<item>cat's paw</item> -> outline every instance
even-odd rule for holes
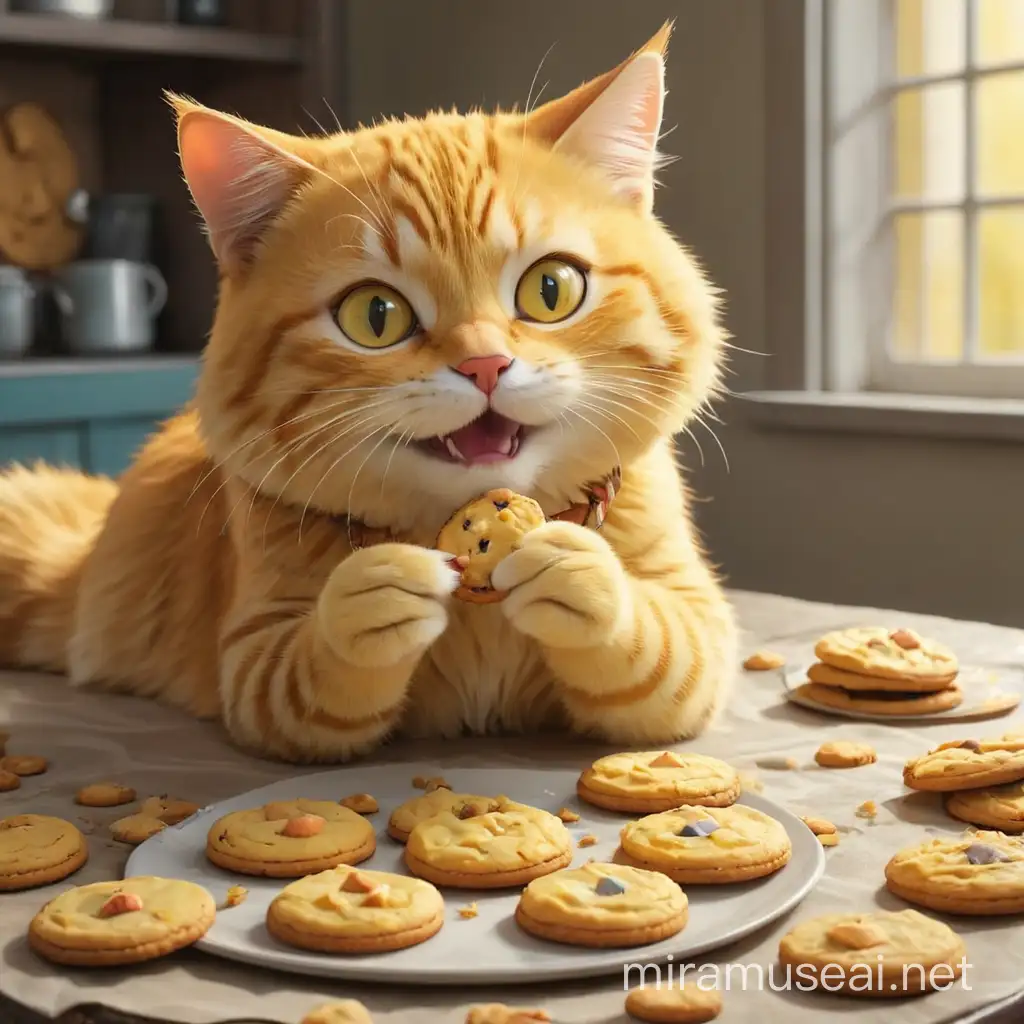
[[[366,668],[385,668],[422,653],[445,629],[448,622],[447,602],[459,581],[459,575],[449,564],[449,555],[409,544],[387,543],[362,549],[351,554],[335,568],[321,596],[317,610],[319,626],[332,649],[347,663]]]
[[[582,648],[602,645],[610,641],[630,612],[630,590],[625,572],[615,552],[598,533],[572,523],[556,521],[545,524],[524,537],[520,548],[505,558],[492,572],[493,587],[508,592],[502,606],[505,614],[517,629],[547,646],[558,648]]]

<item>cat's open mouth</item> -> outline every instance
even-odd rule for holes
[[[446,435],[417,442],[420,449],[443,460],[470,465],[492,463],[514,459],[522,443],[524,431],[523,425],[490,409],[468,424]]]

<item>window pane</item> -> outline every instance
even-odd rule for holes
[[[963,216],[958,211],[938,211],[921,214],[903,214],[895,218],[895,287],[891,348],[894,359],[938,361],[959,359],[963,350]]]
[[[994,194],[1018,192],[1024,193],[1024,85],[1024,72],[1012,72],[979,77],[976,83],[977,145],[976,165],[979,191],[983,194]],[[1024,0],[1019,1],[1024,10]]]
[[[896,61],[897,73],[901,78],[954,71],[964,67],[966,52],[966,0],[897,0],[896,23]]]
[[[983,210],[979,215],[979,285],[980,289],[979,330],[979,351],[982,356],[1024,355],[1024,205]]]
[[[1024,4],[1019,0],[977,0],[977,61],[982,64],[999,63],[1024,59]]]
[[[964,192],[965,137],[964,133],[965,89],[961,82],[911,89],[898,93],[893,103],[895,146],[895,189],[897,197],[939,200],[961,200]]]

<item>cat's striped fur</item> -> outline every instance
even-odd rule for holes
[[[713,293],[694,262],[650,213],[662,97],[664,30],[624,65],[530,114],[431,115],[322,139],[291,138],[176,99],[183,165],[222,270],[218,309],[194,406],[160,429],[117,484],[42,467],[0,475],[0,661],[67,671],[72,679],[159,697],[203,716],[220,715],[238,743],[294,761],[342,759],[370,749],[390,734],[452,736],[464,731],[576,729],[628,744],[665,743],[700,731],[723,700],[736,655],[732,613],[698,543],[674,459],[672,437],[713,393],[724,344]],[[599,533],[567,522],[549,522],[498,567],[493,583],[511,593],[501,605],[465,605],[450,598],[456,575],[432,546],[438,529],[458,506],[494,485],[533,495],[553,515],[619,463],[623,482]],[[423,331],[389,351],[362,352],[342,337],[330,313],[335,296],[363,278],[386,282],[415,306]],[[590,271],[586,309],[554,327],[521,320],[507,302],[509,284],[544,253],[568,255]],[[526,426],[519,455],[505,462],[464,466],[428,455],[416,442],[449,433],[481,414],[487,406]],[[497,351],[515,359],[488,398],[450,368]]]

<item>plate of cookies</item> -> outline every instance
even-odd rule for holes
[[[788,699],[800,705],[823,713],[862,720],[914,722],[959,720],[1000,716],[1011,712],[1020,704],[1024,672],[1002,668],[999,672],[980,666],[961,666],[954,652],[943,644],[906,628],[858,627],[829,632],[815,644],[816,660],[799,671],[782,672]]]
[[[726,762],[699,754],[662,750],[609,755],[584,770],[456,769],[441,776],[433,765],[351,766],[266,786],[207,808],[137,847],[125,868],[124,892],[136,878],[174,879],[200,886],[217,902],[216,920],[196,946],[209,954],[290,972],[393,984],[525,983],[617,973],[629,962],[654,963],[719,948],[766,925],[796,905],[814,886],[824,871],[823,847],[798,817],[761,795],[741,793],[738,775]]]

